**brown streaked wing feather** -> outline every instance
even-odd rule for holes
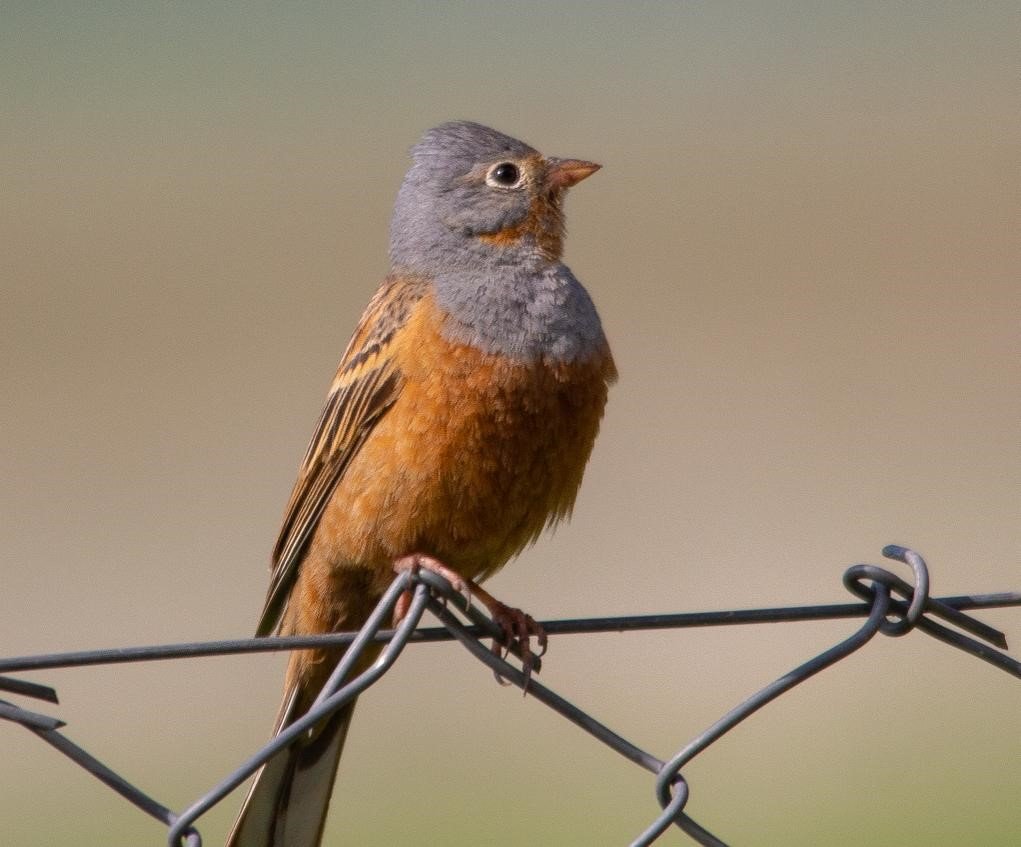
[[[346,350],[303,460],[274,550],[270,585],[257,635],[269,635],[278,627],[307,546],[330,499],[350,462],[379,420],[394,403],[401,389],[402,377],[388,350],[392,338],[404,323],[411,308],[423,294],[427,283],[419,279],[391,276],[386,279],[368,306]]]

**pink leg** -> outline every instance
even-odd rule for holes
[[[447,580],[457,593],[465,595],[467,603],[471,604],[473,583],[465,580],[456,572],[434,558],[423,554],[409,554],[396,560],[393,565],[393,570],[397,573],[409,571],[413,572],[424,570],[437,574]],[[410,605],[411,593],[407,590],[400,597],[395,607],[394,619],[396,623],[403,619]]]
[[[457,592],[465,595],[470,604],[473,593],[488,610],[493,620],[505,634],[501,643],[494,640],[492,649],[496,655],[503,656],[507,647],[517,643],[520,649],[526,682],[525,691],[534,666],[534,657],[531,651],[531,637],[536,638],[540,656],[544,655],[548,646],[548,638],[542,627],[529,615],[518,609],[504,604],[471,580],[466,580],[453,570],[434,558],[423,554],[410,554],[395,561],[393,568],[397,572],[422,569],[438,574],[450,582]],[[411,598],[410,592],[405,592],[399,599],[394,612],[395,623],[399,622],[407,612]],[[497,675],[498,681],[504,681]]]

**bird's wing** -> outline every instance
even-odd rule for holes
[[[306,549],[330,498],[350,463],[376,424],[395,402],[401,391],[403,377],[393,356],[392,340],[405,322],[412,307],[425,293],[426,283],[415,278],[392,276],[386,279],[367,307],[344,354],[301,465],[274,550],[270,585],[257,635],[269,635],[278,628]]]

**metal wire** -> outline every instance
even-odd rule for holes
[[[843,574],[844,586],[865,602],[744,610],[550,621],[541,623],[548,634],[581,633],[866,617],[864,623],[850,636],[761,689],[696,736],[666,761],[638,747],[483,644],[481,639],[501,637],[503,631],[480,610],[455,592],[446,580],[427,571],[399,573],[360,631],[311,637],[245,639],[70,652],[0,659],[0,674],[44,669],[296,649],[327,645],[348,647],[311,709],[177,815],[67,738],[61,720],[0,700],[0,719],[23,725],[143,811],[168,826],[167,844],[173,847],[202,847],[196,821],[298,737],[375,683],[395,662],[408,644],[455,639],[500,677],[515,685],[630,761],[655,774],[655,795],[662,811],[632,843],[630,847],[647,847],[675,825],[699,845],[726,847],[726,843],[706,830],[685,812],[692,792],[681,771],[690,761],[763,706],[867,644],[878,633],[898,638],[916,629],[979,658],[1021,679],[1021,662],[1006,654],[1005,635],[963,612],[967,609],[1021,606],[1021,592],[930,598],[928,569],[922,557],[911,549],[891,544],[882,555],[910,566],[914,582],[908,583],[890,571],[874,565],[854,565]],[[57,704],[56,691],[38,683],[0,676],[0,691]],[[407,614],[396,629],[383,629],[402,593],[413,593]],[[352,679],[347,678],[369,644],[385,644],[374,663]],[[442,627],[418,627],[426,608],[440,621]],[[532,656],[531,668],[539,668],[539,657]]]

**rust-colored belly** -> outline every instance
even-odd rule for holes
[[[492,574],[550,523],[570,513],[597,432],[614,368],[607,348],[583,363],[519,363],[445,340],[439,333],[442,318],[428,295],[417,306],[393,344],[405,380],[398,399],[371,434],[347,470],[320,523],[303,569],[309,566],[334,570],[369,569],[378,575],[377,591],[392,579],[391,564],[394,558],[414,551],[433,555],[468,578],[478,580]]]

